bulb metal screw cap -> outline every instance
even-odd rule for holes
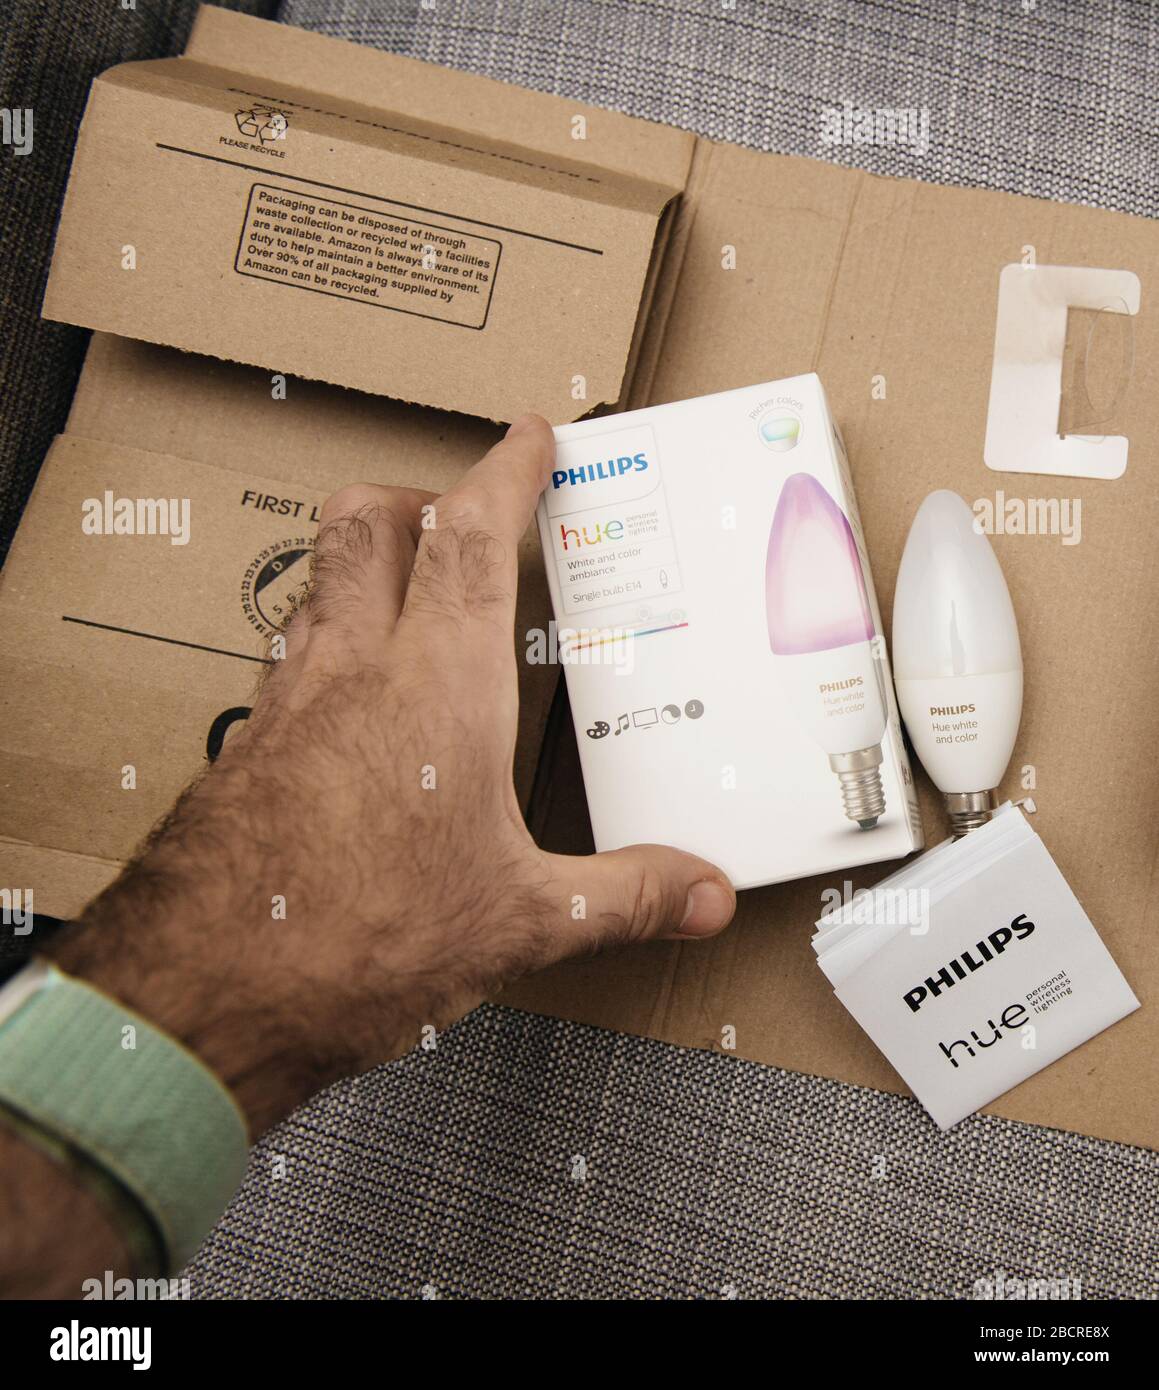
[[[954,838],[960,838],[988,823],[997,804],[994,791],[962,793],[944,793],[944,799],[950,818],[952,831]]]
[[[862,830],[872,829],[885,811],[885,799],[879,770],[883,761],[882,749],[879,745],[847,753],[829,755],[830,768],[838,775],[846,817],[857,823]]]

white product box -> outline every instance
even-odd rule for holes
[[[809,375],[558,427],[556,467],[537,512],[597,849],[643,842],[664,842],[706,857],[743,888],[901,857],[923,845],[871,575],[845,457],[818,376]]]

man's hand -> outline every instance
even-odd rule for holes
[[[137,860],[50,952],[64,970],[86,977],[188,1043],[233,1087],[256,1135],[322,1086],[414,1048],[424,1026],[450,1023],[506,981],[578,952],[659,937],[701,938],[721,930],[734,914],[735,896],[723,874],[705,861],[669,848],[648,845],[584,858],[540,852],[524,827],[511,780],[518,702],[513,628],[519,543],[553,464],[553,436],[543,419],[527,415],[450,491],[441,496],[360,484],[333,495],[323,509],[310,591],[249,719],[204,777],[189,790]]]

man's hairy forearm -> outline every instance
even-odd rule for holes
[[[263,988],[262,958],[274,953],[255,938],[263,926],[247,903],[247,877],[232,871],[232,853],[240,854],[243,835],[231,854],[206,842],[197,827],[204,820],[230,823],[224,783],[192,789],[181,801],[136,862],[75,923],[57,935],[42,952],[66,972],[92,984],[189,1047],[228,1086],[245,1113],[252,1138],[257,1136],[332,1077],[302,1046],[301,1012]],[[83,1281],[111,1269],[115,1277],[138,1277],[113,1219],[73,1173],[0,1121],[0,1298],[81,1297]]]
[[[127,871],[73,924],[55,936],[42,952],[64,971],[95,986],[186,1045],[227,1085],[245,1113],[251,1136],[255,1138],[334,1076],[314,1050],[303,1045],[302,1001],[278,983],[277,942],[263,937],[286,927],[256,908],[254,875],[239,862],[261,826],[238,823],[247,805],[260,805],[260,795],[235,800],[229,776],[204,780],[186,794]],[[74,1174],[0,1120],[0,1297],[81,1297],[83,1280],[113,1271],[115,1277],[137,1277],[113,1219]]]
[[[140,856],[74,925],[57,936],[47,953],[63,971],[86,980],[185,1044],[230,1088],[246,1116],[251,1138],[257,1137],[339,1073],[335,1064],[306,1042],[302,972],[287,968],[287,936],[304,928],[272,918],[270,902],[275,889],[264,882],[262,847],[265,818],[258,809],[276,793],[245,768],[224,766],[186,792]],[[281,860],[276,875],[285,894],[290,866]]]
[[[4,1176],[0,1189],[0,1298],[80,1298],[84,1279],[101,1278],[107,1269],[117,1276],[132,1276],[123,1242],[94,1197],[76,1183],[70,1174],[49,1156],[0,1127],[0,1171]]]

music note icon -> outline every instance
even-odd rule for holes
[[[618,715],[618,725],[615,731],[615,736],[619,736],[628,726],[629,720],[627,713]]]

